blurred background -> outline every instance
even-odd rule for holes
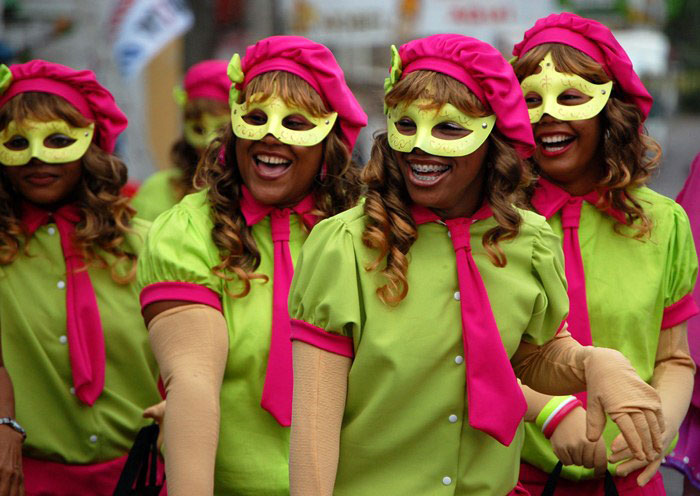
[[[180,135],[181,114],[171,94],[188,67],[205,58],[229,59],[234,52],[244,53],[246,46],[265,36],[276,34],[300,34],[328,45],[335,54],[349,82],[370,117],[370,125],[361,135],[356,152],[361,162],[368,157],[372,133],[385,125],[382,109],[382,83],[388,71],[390,45],[438,32],[452,32],[477,37],[498,47],[508,59],[513,45],[537,19],[553,12],[570,11],[602,21],[612,28],[656,100],[647,127],[664,148],[664,159],[651,187],[674,198],[686,177],[691,160],[700,150],[700,0],[273,0],[0,0],[0,62],[7,64],[41,58],[96,72],[100,81],[112,91],[131,123],[118,144],[118,152],[127,161],[133,181],[141,181],[156,170],[171,166],[168,156],[171,144]],[[674,472],[666,477],[670,495],[681,494],[680,476]]]

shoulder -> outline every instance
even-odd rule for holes
[[[182,201],[159,215],[154,221],[148,234],[148,244],[165,240],[181,244],[189,244],[195,240],[208,240],[213,226],[210,206],[208,202],[206,189],[183,197]]]
[[[672,199],[661,194],[647,187],[643,186],[630,191],[631,196],[640,203],[645,212],[653,217],[659,217],[672,216],[675,214],[684,212],[681,206]]]
[[[361,236],[366,224],[367,217],[364,212],[364,201],[357,205],[341,213],[323,220],[313,229],[312,233],[318,229],[322,231],[337,230],[347,231],[352,236]]]
[[[139,189],[139,192],[150,189],[152,187],[159,187],[165,183],[169,183],[171,179],[180,177],[182,173],[179,169],[175,168],[167,168],[169,169],[160,170],[154,173],[147,178],[142,184]]]

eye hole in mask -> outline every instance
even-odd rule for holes
[[[85,154],[91,143],[94,133],[94,123],[84,128],[76,128],[71,126],[63,120],[47,121],[40,121],[26,120],[19,124],[13,120],[0,133],[0,163],[7,166],[21,166],[27,164],[32,158],[36,158],[46,163],[53,164],[60,164],[74,161],[79,159]]]
[[[469,155],[481,146],[488,137],[495,123],[496,117],[492,115],[484,117],[469,116],[450,104],[446,104],[439,110],[429,108],[431,101],[420,99],[405,105],[401,105],[388,109],[387,116],[388,140],[390,147],[397,151],[408,153],[415,148],[419,148],[427,153],[438,156],[452,157]]]
[[[281,99],[275,96],[270,97],[263,101],[258,101],[255,94],[249,103],[233,104],[231,111],[231,121],[233,132],[238,138],[252,140],[260,140],[269,133],[281,142],[288,145],[307,146],[313,146],[323,141],[330,132],[337,118],[336,111],[321,117],[314,116],[302,108],[290,107]]]
[[[599,114],[605,106],[611,94],[613,82],[598,84],[592,83],[577,75],[556,71],[550,51],[539,64],[541,71],[526,78],[520,83],[529,111],[530,120],[533,124],[539,121],[545,113],[559,120],[584,120],[592,118]]]
[[[229,121],[229,114],[219,115],[204,112],[199,119],[187,119],[184,124],[184,135],[185,141],[195,148],[200,149],[206,148],[217,135],[219,131],[227,126]]]

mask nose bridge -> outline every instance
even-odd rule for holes
[[[32,138],[26,137],[29,142],[29,149],[30,155],[29,160],[36,158],[41,159],[42,153],[45,147],[44,142],[43,144],[44,139],[39,139],[35,136],[31,137]]]
[[[281,140],[282,122],[283,118],[276,113],[272,115],[268,115],[268,127],[266,131],[265,135],[272,134],[277,140]]]
[[[432,148],[430,144],[430,140],[432,136],[432,126],[422,125],[416,125],[416,133],[413,148],[419,148],[423,151],[427,153],[433,153],[429,150]]]

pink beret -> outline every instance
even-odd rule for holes
[[[653,103],[653,99],[634,70],[631,61],[608,27],[596,21],[567,12],[559,14],[552,14],[537,21],[534,26],[525,33],[523,40],[514,46],[513,55],[519,57],[523,55],[536,46],[549,43],[558,43],[567,45],[577,49],[595,60],[614,81],[617,88],[622,94],[624,99],[636,105],[646,119]]]
[[[329,49],[325,46],[300,36],[273,36],[261,40],[255,44],[248,47],[241,63],[245,77],[241,89],[245,87],[253,78],[263,73],[273,71],[286,71],[301,77],[319,94],[329,109],[337,113],[343,140],[351,151],[362,127],[367,126],[367,116],[346,83],[343,72]]]
[[[231,82],[227,74],[228,61],[220,60],[205,60],[194,65],[186,72],[183,83],[183,86],[189,100],[198,99],[210,99],[220,101],[228,104],[228,99]]]
[[[456,34],[439,34],[405,43],[399,50],[402,68],[402,76],[416,70],[428,70],[448,75],[466,85],[479,99],[482,103],[489,106],[496,115],[496,127],[511,143],[521,157],[526,158],[533,154],[535,146],[527,108],[523,98],[519,83],[510,65],[494,47],[478,39]]]
[[[127,118],[119,108],[110,92],[98,82],[93,72],[88,70],[77,70],[58,64],[38,59],[22,64],[16,64],[9,67],[12,77],[9,85],[0,97],[0,108],[11,99],[18,94],[26,92],[42,92],[58,95],[72,105],[85,117],[95,122],[95,142],[104,150],[109,153],[113,152],[117,137],[127,126]]]

